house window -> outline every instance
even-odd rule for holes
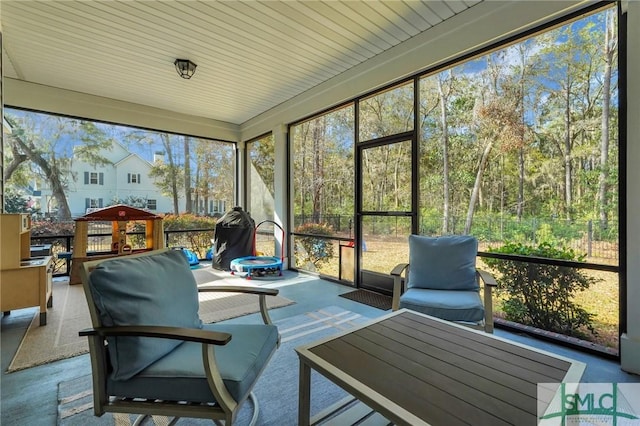
[[[84,181],[85,185],[104,185],[104,173],[94,172],[85,172],[84,175]]]
[[[156,210],[157,208],[157,201],[154,199],[148,199],[147,201],[146,208],[150,210]]]
[[[138,183],[138,185],[141,181],[141,177],[140,174],[138,174],[128,173],[128,183]]]
[[[92,209],[103,208],[103,199],[101,198],[85,198],[85,207],[88,209]]]

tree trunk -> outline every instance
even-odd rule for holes
[[[522,220],[524,209],[524,191],[525,169],[525,154],[524,150],[525,142],[525,94],[526,89],[525,85],[526,69],[526,57],[524,45],[520,45],[521,65],[519,102],[520,106],[520,146],[518,154],[518,186],[517,207],[517,211],[516,211],[518,222]]]
[[[449,155],[448,151],[449,147],[448,130],[447,101],[449,93],[445,93],[442,80],[439,77],[438,82],[438,88],[440,100],[440,122],[442,130],[443,179],[443,213],[442,234],[447,234],[450,229],[450,204],[449,171]]]
[[[397,210],[400,208],[400,200],[401,184],[400,180],[401,172],[401,165],[405,157],[404,143],[400,143],[398,146],[398,151],[395,157],[393,173],[394,189],[394,209]]]
[[[19,166],[29,158],[25,155],[16,156],[14,155],[10,162],[5,166],[4,175],[4,182],[6,182],[10,179],[12,175]]]
[[[67,199],[64,191],[64,187],[58,175],[53,175],[49,180],[51,185],[52,191],[52,195],[56,200],[58,208],[57,217],[60,221],[67,221],[71,219],[71,214]]]
[[[518,222],[522,220],[524,204],[524,190],[525,168],[525,163],[524,148],[520,146],[518,154],[518,164],[519,168],[518,183],[517,211],[516,211]]]
[[[71,220],[71,214],[67,199],[64,190],[64,186],[60,177],[60,172],[56,166],[56,159],[45,159],[34,149],[28,144],[20,138],[15,137],[11,140],[19,145],[21,149],[29,159],[41,169],[51,186],[53,199],[55,199],[58,207],[57,218],[62,221],[66,221]]]
[[[195,178],[194,187],[195,191],[195,198],[193,201],[197,213],[200,213],[200,208],[201,186],[201,164],[198,158],[197,150],[196,153],[196,169],[194,174]],[[208,206],[205,206],[203,214],[207,216],[208,214],[206,207]]]
[[[612,64],[614,57],[616,39],[614,33],[614,14],[607,11],[604,51],[604,59],[605,63],[604,67],[603,84],[603,99],[601,125],[600,167],[598,197],[600,225],[603,230],[608,228],[608,208],[607,193],[608,187],[607,182],[609,173],[608,166],[609,138],[609,125],[610,99]]]
[[[493,143],[492,141],[489,141],[485,147],[482,154],[479,164],[477,173],[472,192],[469,205],[467,216],[465,223],[464,234],[469,234],[471,230],[473,219],[475,206],[477,202],[479,191],[481,184],[484,171],[488,162],[489,155],[492,149]]]
[[[190,159],[190,137],[184,136],[184,152],[185,162],[184,167],[185,173],[184,177],[185,193],[185,210],[188,214],[193,212],[191,188],[191,182]]]
[[[14,140],[14,143],[9,142],[9,146],[12,153],[12,157],[11,161],[7,164],[5,166],[3,178],[5,183],[10,179],[12,175],[22,163],[28,160],[28,155],[21,153],[17,146],[16,142],[11,135],[7,138],[11,141]]]
[[[314,126],[312,134],[313,152],[314,159],[312,179],[313,183],[312,194],[313,194],[312,205],[312,223],[320,223],[321,207],[322,193],[324,181],[323,160],[323,153],[321,147],[321,139],[323,138],[322,131],[317,123]]]
[[[564,167],[565,181],[564,190],[565,206],[566,210],[565,214],[567,220],[571,220],[572,216],[572,163],[571,159],[572,155],[571,140],[571,115],[570,92],[570,85],[568,84],[566,89],[565,106],[565,112],[564,117],[565,121],[564,144]]]
[[[179,214],[178,187],[177,182],[177,172],[170,141],[169,135],[163,133],[162,136],[163,144],[167,153],[167,156],[169,164],[169,172],[170,186],[173,200],[174,214],[177,215]]]
[[[51,185],[52,195],[56,201],[58,207],[57,218],[61,221],[66,221],[71,220],[71,214],[67,199],[64,190],[64,186],[60,178],[59,172],[55,166],[55,162],[48,161],[38,155],[29,155],[32,162],[34,162],[43,172]],[[54,167],[50,165],[54,163]]]

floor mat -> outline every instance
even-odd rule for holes
[[[390,310],[392,306],[392,297],[371,291],[367,290],[359,289],[348,293],[340,294],[340,296],[351,300],[371,306],[375,307],[382,310]]]

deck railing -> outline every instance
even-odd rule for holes
[[[206,257],[207,251],[211,246],[211,239],[214,234],[214,229],[190,229],[188,230],[164,230],[166,245],[168,247],[184,247],[196,253],[201,260]],[[52,248],[52,253],[55,255],[54,276],[68,276],[70,272],[71,253],[73,249],[74,239],[74,235],[44,235],[32,236],[31,241],[31,245],[51,244]],[[87,251],[91,252],[110,251],[112,237],[111,233],[94,233],[89,234]],[[144,248],[145,236],[143,232],[133,232],[127,234],[133,249]]]

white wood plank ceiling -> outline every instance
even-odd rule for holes
[[[11,78],[239,124],[405,41],[476,4],[482,0],[435,1],[398,0],[386,1],[212,1],[26,1],[2,0],[1,13],[4,50],[4,75]],[[198,65],[192,80],[181,79],[176,73],[173,63],[176,58],[188,58]]]

